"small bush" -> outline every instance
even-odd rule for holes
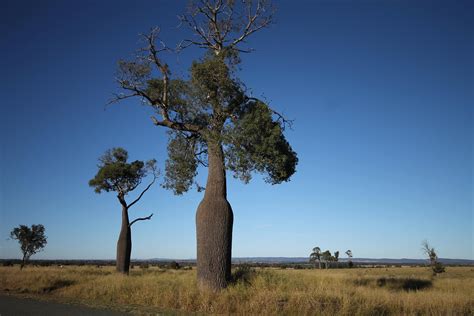
[[[436,275],[440,273],[444,273],[445,272],[445,268],[443,264],[440,262],[436,261],[432,267],[433,274]]]
[[[250,265],[246,264],[237,267],[234,272],[232,276],[232,281],[233,283],[237,283],[241,282],[247,284],[251,284],[251,280],[254,276],[256,273],[255,269],[252,269]]]
[[[168,266],[169,269],[173,269],[177,270],[181,268],[180,267],[179,263],[175,262],[177,261],[172,261]]]

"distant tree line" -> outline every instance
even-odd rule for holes
[[[333,255],[330,250],[325,250],[327,251],[322,252],[320,246],[319,248],[318,246],[313,248],[312,253],[311,253],[309,258],[309,262],[314,264],[314,265],[318,264],[319,269],[321,269],[321,264],[322,262],[327,270],[330,267],[331,263],[335,263],[336,267],[339,267],[339,259],[340,251],[335,251]],[[351,250],[347,250],[346,253],[348,255],[349,259],[348,264],[350,268],[354,265],[350,259],[352,258],[352,254]]]

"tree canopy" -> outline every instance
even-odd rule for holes
[[[244,2],[244,12],[248,12],[250,26],[241,25],[239,21],[225,18],[225,12],[232,12],[237,5],[232,1],[204,1],[202,6],[191,6],[195,8],[181,17],[182,22],[193,30],[202,41],[184,40],[179,47],[197,46],[206,49],[204,56],[191,64],[188,78],[173,77],[168,65],[162,60],[162,54],[172,50],[166,46],[157,47],[159,29],[153,29],[151,33],[143,36],[145,45],[136,59],[119,61],[119,73],[117,81],[124,92],[116,95],[112,102],[132,97],[138,97],[145,104],[153,108],[157,115],[151,117],[155,125],[170,128],[164,187],[173,190],[175,194],[182,194],[192,187],[199,165],[208,166],[209,145],[218,144],[223,147],[226,169],[232,171],[235,177],[247,183],[255,172],[263,174],[267,183],[276,184],[289,180],[294,173],[298,162],[297,156],[283,134],[285,127],[292,123],[262,100],[254,97],[239,79],[237,73],[240,62],[239,53],[249,50],[239,48],[244,38],[271,22],[271,10],[265,11],[265,1]],[[242,33],[237,37],[239,28]]]
[[[156,160],[153,159],[146,162],[137,160],[127,164],[128,156],[128,152],[122,148],[113,148],[106,151],[104,155],[99,158],[100,163],[98,166],[99,169],[94,178],[89,181],[89,186],[93,187],[96,193],[115,191],[124,196],[139,186],[143,178],[150,172],[155,173],[156,171]]]
[[[45,235],[45,227],[40,224],[36,225],[32,225],[31,228],[25,225],[21,225],[13,229],[10,234],[10,238],[17,240],[19,243],[23,254],[23,258],[21,267],[22,269],[31,256],[42,250],[47,244],[47,238]]]

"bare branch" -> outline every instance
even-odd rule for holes
[[[161,121],[154,117],[152,119],[155,125],[163,126],[182,131],[198,132],[202,128],[196,125],[180,122],[175,122],[170,118],[169,109],[169,95],[170,73],[168,65],[160,59],[159,53],[170,50],[163,41],[159,40],[158,36],[160,28],[153,28],[149,34],[141,34],[147,45],[139,51],[146,53],[138,58],[140,62],[120,62],[120,68],[122,76],[115,79],[122,89],[131,92],[127,94],[116,94],[107,104],[112,104],[131,97],[141,97],[144,102],[149,104],[157,110],[162,118]],[[155,96],[146,91],[146,81],[151,72],[150,65],[154,65],[162,75],[163,89],[159,96]],[[157,40],[162,44],[160,49],[156,44]]]
[[[137,218],[131,222],[130,221],[129,227],[131,227],[135,222],[140,221],[146,220],[150,220],[153,215],[153,213],[148,216],[146,217]]]
[[[209,0],[202,0],[197,4],[192,5],[187,14],[179,16],[180,21],[180,25],[186,24],[196,35],[197,39],[186,39],[179,44],[177,49],[181,50],[192,45],[213,50],[218,54],[226,47],[230,48],[237,51],[247,53],[253,50],[238,48],[237,45],[245,41],[247,37],[263,28],[269,26],[273,21],[273,10],[268,0],[242,0],[244,14],[242,14],[243,23],[241,24],[235,19],[234,12],[234,6],[238,6],[237,1],[227,1],[221,0],[213,2]]]
[[[137,93],[127,94],[129,95],[122,93],[118,94],[114,93],[112,98],[107,102],[107,105],[113,104],[118,102],[122,100],[138,96],[140,95]]]
[[[128,208],[132,207],[135,204],[141,199],[145,192],[149,190],[150,188],[155,182],[157,178],[157,176],[154,172],[153,175],[153,179],[151,183],[146,187],[134,201],[128,205]]]
[[[286,126],[287,126],[292,130],[294,120],[291,120],[284,117],[283,115],[276,111],[271,108],[270,109],[273,114],[277,116],[277,121],[281,123],[282,128],[284,131]]]

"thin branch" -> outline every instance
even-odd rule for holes
[[[135,222],[140,221],[146,220],[150,220],[153,215],[153,213],[148,216],[146,217],[137,218],[131,222],[130,221],[129,227],[131,227]]]
[[[258,0],[256,8],[254,13],[252,15],[252,0],[247,3],[248,8],[247,19],[247,24],[244,29],[241,35],[232,41],[232,43],[230,46],[235,47],[239,42],[244,42],[247,37],[261,29],[271,24],[273,20],[273,13],[269,13],[268,15],[264,16],[265,10],[265,0]]]
[[[134,92],[133,93],[128,95],[123,94],[123,95],[118,94],[120,95],[115,94],[116,97],[109,102],[110,103],[108,104],[117,102],[123,99],[130,98],[130,97],[139,96],[148,101],[150,105],[151,105],[155,107],[160,107],[160,106],[163,102],[163,100],[159,98],[154,99],[145,92],[134,85],[130,85],[127,80],[117,79],[117,81],[120,85],[122,89],[130,91]]]
[[[283,131],[287,125],[290,129],[291,131],[293,128],[293,124],[294,120],[286,119],[283,115],[276,111],[271,108],[270,109],[273,114],[277,116],[277,121],[281,123]]]
[[[243,17],[245,21],[243,25],[236,23],[234,19],[234,5],[238,5],[231,1],[223,1],[219,0],[214,3],[209,0],[202,0],[199,5],[193,5],[187,14],[178,17],[180,20],[180,25],[185,24],[193,31],[198,39],[186,39],[178,45],[177,50],[179,51],[193,45],[200,47],[214,50],[217,54],[225,48],[225,44],[230,43],[226,46],[236,51],[247,53],[253,51],[252,49],[245,49],[237,48],[238,44],[245,42],[246,38],[263,28],[265,28],[273,22],[273,11],[270,4],[265,0],[257,0],[255,7],[252,0],[244,0],[242,1],[246,8]],[[235,37],[229,38],[231,33],[235,33]],[[197,21],[196,16],[202,18]]]
[[[125,94],[121,93],[121,94],[114,93],[112,98],[107,102],[107,105],[113,104],[118,102],[122,100],[138,96],[140,95],[136,93],[130,94]]]
[[[149,190],[150,188],[155,182],[157,178],[157,176],[154,172],[154,177],[152,181],[140,194],[133,202],[129,204],[128,208],[129,208],[135,204],[141,199],[145,192]]]

